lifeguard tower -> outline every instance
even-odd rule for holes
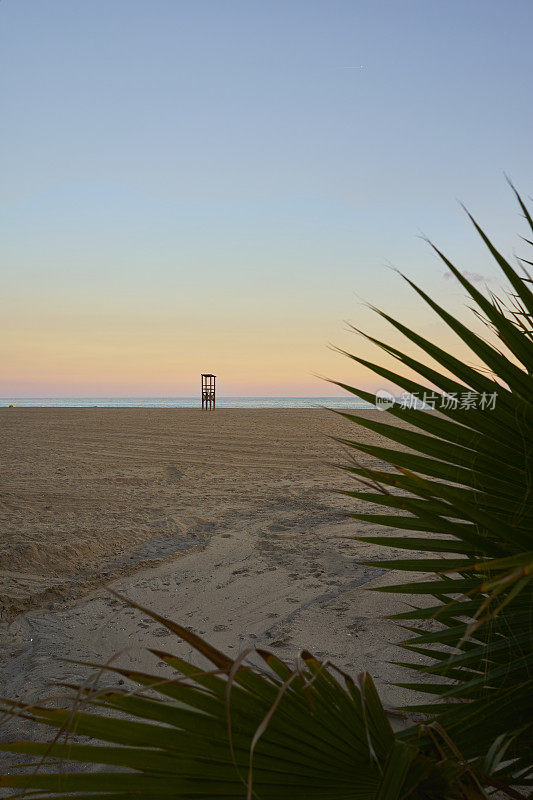
[[[216,376],[208,373],[202,373],[201,377],[202,399],[202,409],[215,409],[215,388]]]

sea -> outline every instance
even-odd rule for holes
[[[31,407],[117,407],[133,408],[137,407],[150,408],[201,408],[201,401],[199,397],[91,397],[69,398],[64,397],[44,398],[18,398],[0,398],[0,406]],[[268,409],[285,408],[320,408],[372,410],[375,406],[355,396],[348,395],[340,397],[216,397],[216,408]]]

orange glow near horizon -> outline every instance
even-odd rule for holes
[[[392,388],[391,384],[374,375],[366,368],[340,355],[327,346],[327,333],[337,345],[366,359],[387,362],[392,369],[398,366],[360,336],[346,330],[334,317],[318,307],[315,315],[292,315],[290,309],[266,305],[254,317],[240,315],[241,328],[236,322],[231,309],[224,310],[206,320],[196,320],[194,314],[167,316],[150,307],[141,316],[135,309],[119,308],[116,313],[96,314],[80,302],[62,309],[56,304],[37,308],[37,298],[30,314],[16,305],[8,310],[1,323],[0,354],[0,397],[194,397],[199,394],[200,372],[213,372],[218,376],[217,389],[219,396],[298,396],[322,397],[342,395],[342,390],[317,376],[328,377],[372,392],[379,388]],[[458,346],[440,323],[431,323],[419,311],[419,319],[409,321],[424,333],[457,350]],[[398,343],[397,338],[367,309],[364,313],[364,325],[387,341]],[[416,353],[407,343],[407,350]]]

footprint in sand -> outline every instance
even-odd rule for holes
[[[275,641],[270,644],[271,647],[277,647],[281,648],[289,646],[288,645],[288,643],[291,638],[292,637],[286,637],[288,638],[277,640]]]
[[[175,480],[180,480],[183,476],[185,474],[174,466],[167,466],[166,469],[167,474],[170,479]]]
[[[162,627],[152,632],[153,637],[154,636],[161,637],[170,635],[170,631],[167,629]]]
[[[352,624],[345,626],[350,633],[355,634],[367,631],[367,623],[369,621],[364,618],[357,618]]]

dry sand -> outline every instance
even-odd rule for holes
[[[52,681],[86,678],[87,669],[57,661],[56,656],[104,661],[126,647],[120,662],[157,670],[157,663],[141,648],[173,649],[186,657],[192,651],[147,617],[124,606],[108,593],[105,584],[195,630],[232,655],[250,645],[266,646],[288,660],[304,647],[354,673],[368,668],[382,689],[387,703],[402,701],[401,692],[390,685],[401,673],[386,662],[399,656],[393,644],[402,637],[398,627],[384,618],[410,601],[366,590],[392,580],[392,574],[358,565],[357,560],[376,556],[377,548],[355,542],[353,535],[384,530],[347,519],[345,513],[363,505],[331,492],[335,489],[354,487],[352,479],[329,463],[347,458],[332,436],[362,435],[367,442],[378,442],[380,438],[325,410],[218,410],[214,412],[180,409],[0,409],[1,491],[0,596],[4,621],[0,623],[0,694],[33,700],[48,695]],[[0,739],[11,739],[25,731],[21,722],[0,726]],[[390,558],[402,554],[390,549],[379,554]],[[377,462],[364,454],[358,460],[368,465]],[[359,412],[380,417],[380,412]]]

